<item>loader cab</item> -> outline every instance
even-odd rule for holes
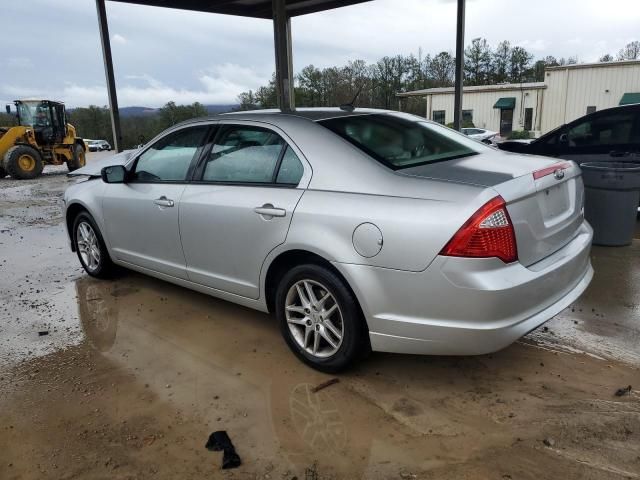
[[[63,142],[66,135],[66,116],[64,104],[57,102],[45,100],[21,100],[15,102],[19,125],[26,126],[33,128],[36,140],[39,145],[49,145]]]

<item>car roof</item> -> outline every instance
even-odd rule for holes
[[[315,122],[327,119],[370,114],[378,114],[397,113],[389,110],[366,108],[356,108],[352,111],[336,108],[319,107],[321,108],[300,108],[292,111],[284,112],[278,109],[268,109],[231,112],[218,114],[186,120],[175,126],[209,121],[232,118],[239,120],[272,121],[277,121],[277,119],[296,118],[310,120]]]

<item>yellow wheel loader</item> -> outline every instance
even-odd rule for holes
[[[15,100],[17,126],[0,127],[0,178],[4,178],[7,174],[16,179],[32,179],[38,177],[46,164],[59,165],[66,163],[70,172],[84,166],[86,162],[86,146],[83,140],[77,137],[75,128],[66,122],[66,113],[64,103],[46,100]],[[7,105],[7,113],[11,113],[10,105]]]

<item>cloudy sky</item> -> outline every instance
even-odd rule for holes
[[[238,93],[265,84],[274,70],[272,25],[269,21],[106,2],[120,105],[158,107],[170,100],[180,103],[200,102],[206,104],[235,103]],[[71,106],[104,105],[107,100],[94,0],[4,0],[2,7],[0,74],[0,103],[14,99],[37,96],[62,100]],[[294,71],[312,63],[319,67],[341,65],[352,59],[361,58],[371,62],[385,55],[417,53],[420,46],[426,54],[455,49],[455,0],[376,0],[368,3],[292,19]],[[640,0],[468,0],[466,40],[483,36],[493,45],[504,39],[527,48],[537,56],[578,56],[580,61],[594,61],[605,52],[614,54],[630,40],[640,40]]]

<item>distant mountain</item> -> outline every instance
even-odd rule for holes
[[[231,111],[239,107],[239,104],[230,104],[226,105],[204,105],[207,110],[209,114],[213,114],[230,112]]]
[[[153,115],[157,113],[158,109],[154,108],[135,106],[128,107],[120,107],[119,110],[121,117],[138,116],[142,116]]]
[[[156,114],[159,109],[139,106],[130,106],[128,107],[121,107],[119,110],[121,117],[142,116],[150,116]],[[238,104],[216,104],[212,105],[204,105],[208,113],[212,115],[215,114],[228,112],[238,107]]]

